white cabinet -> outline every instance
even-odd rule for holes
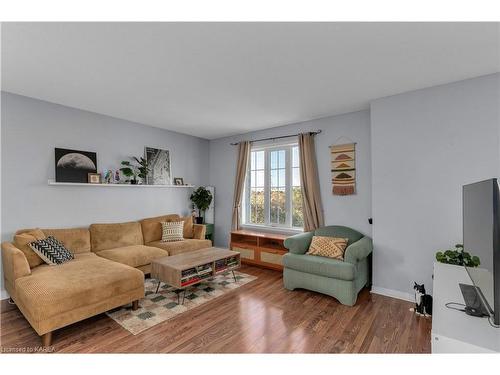
[[[433,298],[433,307],[431,343],[433,353],[481,353],[500,352],[500,329],[492,327],[486,318],[480,318],[467,315],[463,312],[447,308],[445,304],[449,302],[464,303],[458,283],[471,284],[471,281],[464,267],[450,265],[439,263],[434,263]]]

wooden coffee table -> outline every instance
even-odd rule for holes
[[[236,283],[236,278],[234,274],[234,270],[240,268],[241,264],[240,257],[240,253],[225,249],[212,247],[205,249],[189,252],[182,254],[164,257],[153,260],[151,266],[151,276],[159,281],[157,286],[156,293],[158,292],[161,282],[177,288],[178,300],[181,292],[183,292],[183,297],[182,304],[184,303],[185,291],[187,287],[198,284],[219,274],[224,272],[231,271]]]

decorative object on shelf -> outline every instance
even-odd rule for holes
[[[202,186],[201,186],[191,194],[190,199],[198,209],[198,216],[196,219],[196,224],[203,224],[204,218],[204,212],[210,205],[212,201],[213,197],[209,190]]]
[[[88,173],[88,183],[95,184],[100,184],[101,182],[101,174],[99,173]]]
[[[425,289],[424,284],[420,285],[415,282],[414,281],[415,301],[415,307],[410,309],[410,311],[414,311],[417,315],[422,315],[427,317],[432,315],[432,307],[433,301],[432,296],[427,294]]]
[[[145,158],[148,164],[147,180],[147,184],[154,185],[164,185],[171,184],[170,155],[169,150],[165,150],[149,147],[145,147]]]
[[[184,185],[184,182],[183,178],[179,177],[174,177],[173,180],[174,185]]]
[[[351,195],[356,193],[356,179],[355,156],[355,143],[348,143],[350,144],[334,145],[330,146],[332,179],[332,191],[333,195]]]
[[[145,158],[141,157],[137,158],[138,157],[131,157],[130,159],[138,164],[134,164],[129,161],[122,161],[120,164],[124,166],[119,170],[126,176],[132,179],[129,180],[131,184],[138,184],[137,177],[141,178],[142,182],[145,183],[150,169],[148,162]]]
[[[97,155],[95,152],[81,151],[69,149],[55,148],[55,174],[57,182],[63,182],[88,183],[88,173],[97,173]]]
[[[468,252],[464,250],[463,244],[456,244],[453,250],[449,249],[444,251],[445,252],[439,251],[436,254],[436,259],[438,262],[455,265],[471,267],[478,267],[480,264],[480,260],[478,256],[473,256]]]
[[[113,183],[112,182],[112,178],[113,174],[111,169],[110,169],[106,171],[104,175],[104,183],[109,184]]]
[[[116,183],[120,183],[120,171],[118,170],[115,171],[114,182]]]

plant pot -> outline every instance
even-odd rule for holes
[[[132,180],[129,182],[133,185],[137,185],[138,183],[138,181],[136,180]]]
[[[203,217],[196,217],[196,224],[203,224]]]

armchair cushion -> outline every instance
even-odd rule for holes
[[[284,242],[284,246],[288,249],[290,253],[297,254],[305,254],[309,248],[311,242],[315,232],[305,232],[286,238]]]
[[[310,274],[349,281],[354,280],[356,273],[355,265],[343,261],[331,258],[309,255],[303,255],[291,253],[283,255],[283,265],[288,268]]]

